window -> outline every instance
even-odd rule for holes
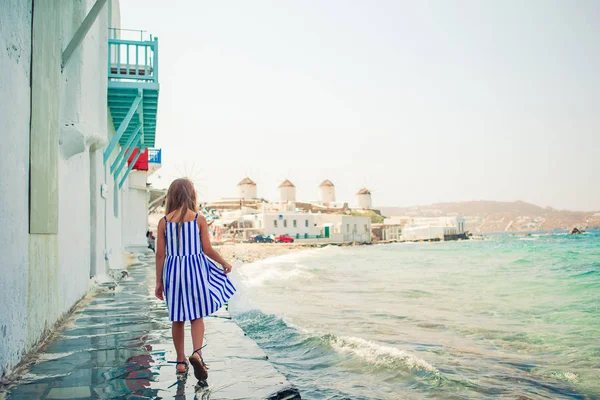
[[[351,225],[347,224],[347,233],[350,233],[350,226]]]
[[[297,226],[297,220],[293,220],[293,227],[296,228]]]
[[[307,220],[305,220],[305,227],[308,227],[309,225],[309,221]]]
[[[287,221],[285,218],[283,221],[283,227],[286,228],[287,226]]]
[[[357,233],[357,226],[355,223],[353,226],[353,233]]]
[[[366,232],[368,232],[368,227],[366,223],[364,226],[365,233]]]
[[[273,223],[274,227],[277,228],[278,226],[277,220],[274,220]]]

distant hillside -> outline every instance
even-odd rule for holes
[[[426,217],[451,216],[464,216],[467,221],[467,230],[474,232],[530,231],[569,229],[575,226],[587,229],[600,228],[600,212],[585,212],[558,210],[548,207],[544,208],[520,201],[514,202],[479,201],[470,202],[442,203],[424,206],[402,207],[380,207],[381,213],[386,216],[403,216]]]

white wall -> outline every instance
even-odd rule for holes
[[[244,207],[238,210],[222,211],[219,222],[227,225],[233,222],[237,221],[241,219],[247,215],[257,214],[257,210],[253,208],[248,207]]]
[[[359,208],[366,209],[370,209],[372,208],[372,204],[371,195],[369,194],[359,194],[358,196],[357,194],[357,199]]]
[[[456,227],[436,226],[406,226],[402,231],[402,240],[429,240],[436,239],[443,240],[445,235],[452,235],[456,234]]]
[[[118,183],[108,171],[106,181],[108,189],[108,194],[106,199],[102,199],[105,204],[106,210],[106,218],[105,251],[106,263],[104,273],[108,273],[111,270],[118,270],[123,268],[124,264],[122,254],[123,250],[122,231],[123,199],[123,194],[118,188]],[[118,152],[114,151],[104,168],[108,170],[114,159],[115,159]],[[114,128],[109,125],[109,132],[111,132],[111,137],[114,133]],[[123,187],[128,184],[126,181]]]
[[[83,152],[67,159],[63,156],[59,157],[59,212],[58,255],[59,289],[61,294],[59,304],[60,313],[65,312],[89,290],[91,257],[91,218],[92,192],[90,187],[91,173],[89,147]],[[94,24],[78,48],[73,54],[62,75],[62,91],[60,101],[60,116],[61,126],[72,125],[83,134],[85,141],[89,143],[107,136],[107,122],[106,118],[107,100],[106,59],[108,32],[108,7],[103,7]],[[68,43],[93,5],[94,0],[86,0],[75,6],[65,6],[61,12],[63,42]]]
[[[332,226],[332,230],[331,232],[333,240],[345,243],[352,242],[371,242],[371,221],[369,217],[352,216],[337,214],[315,214],[315,223],[319,226],[321,231],[323,231],[322,227],[326,225]]]
[[[148,216],[147,212],[148,208],[148,191],[146,187],[146,183],[147,171],[132,170],[128,178],[128,185],[124,185],[122,189],[124,209],[123,220],[123,242],[125,248],[133,247],[131,248],[147,247],[147,242],[146,233],[148,229]]]
[[[310,236],[319,234],[319,230],[315,226],[314,214],[290,213],[281,213],[283,214],[258,214],[254,220],[254,228],[262,230],[268,235],[276,235],[287,234],[293,237],[297,235],[304,236],[305,234],[312,235]],[[294,227],[294,221],[296,221],[296,227]],[[280,219],[280,215],[283,217]]]
[[[255,185],[243,184],[245,185],[238,185],[238,192],[239,198],[244,199],[253,199],[257,198],[257,186]]]
[[[0,159],[0,171],[4,171],[0,177],[0,227],[0,303],[2,307],[0,314],[0,379],[7,370],[16,364],[26,349],[28,289],[28,242],[29,156],[30,90],[32,1],[18,0],[3,0],[0,16],[0,64],[2,68],[0,75],[0,136],[2,152]]]
[[[401,240],[402,236],[402,226],[398,225],[384,225],[382,228],[382,240]]]
[[[57,162],[58,176],[58,234],[29,234],[29,152],[31,95],[30,90],[32,1],[4,0],[0,17],[0,64],[2,68],[0,79],[0,132],[2,143],[1,169],[12,173],[0,177],[0,222],[5,228],[0,235],[0,274],[0,303],[3,307],[0,317],[0,376],[6,374],[32,346],[36,344],[44,333],[88,291],[90,273],[104,271],[104,228],[104,205],[111,211],[107,201],[100,200],[99,187],[104,180],[105,167],[102,163],[102,138],[107,138],[107,75],[106,66],[108,11],[105,6],[83,41],[73,54],[58,82],[44,84],[44,76],[35,76],[44,90],[54,89],[47,85],[58,84],[57,90],[51,90],[59,104],[58,115],[45,115],[47,109],[39,108],[35,118],[57,119],[61,127],[70,126],[83,136],[81,153],[72,155],[60,152]],[[60,3],[54,13],[60,20],[57,43],[50,43],[54,38],[39,41],[54,48],[65,47],[95,2],[91,0],[84,0],[73,3]],[[117,251],[121,249],[121,220],[115,217],[109,223],[109,245]],[[43,52],[35,61],[42,70],[48,61]],[[42,23],[52,24],[41,13]],[[111,0],[118,10],[119,1]],[[57,134],[63,139],[61,128]]]
[[[280,202],[295,202],[296,200],[296,188],[291,186],[284,186],[279,188],[279,192]]]
[[[332,203],[336,201],[335,192],[335,187],[333,186],[320,186],[319,189],[320,197],[320,201],[323,203]]]

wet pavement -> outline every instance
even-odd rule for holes
[[[231,319],[227,311],[223,310],[205,320],[207,346],[203,351],[204,358],[210,368],[208,382],[200,383],[194,378],[192,370],[187,376],[177,376],[174,365],[167,362],[176,359],[174,347],[171,340],[168,313],[164,303],[154,298],[154,258],[145,255],[139,257],[140,262],[128,268],[129,277],[123,279],[114,291],[99,293],[75,314],[74,319],[56,340],[48,345],[31,368],[5,395],[9,399],[110,399],[117,398],[138,399],[161,398],[196,399],[300,399],[299,393],[266,359],[266,355]],[[193,352],[188,323],[186,329],[186,354]]]

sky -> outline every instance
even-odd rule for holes
[[[326,178],[335,183],[337,199],[354,204],[356,191],[365,186],[373,192],[373,206],[405,206],[470,200],[524,201],[560,209],[600,211],[600,2],[592,0],[457,0],[423,1],[289,0],[215,1],[193,0],[122,0],[121,5],[121,28],[142,29],[159,38],[160,91],[156,146],[163,149],[162,168],[149,179],[156,188],[166,187],[175,178],[186,175],[193,179],[203,202],[237,195],[236,184],[247,175],[257,183],[259,197],[277,200],[277,186],[287,177],[297,186],[297,200],[317,200],[319,183]]]

